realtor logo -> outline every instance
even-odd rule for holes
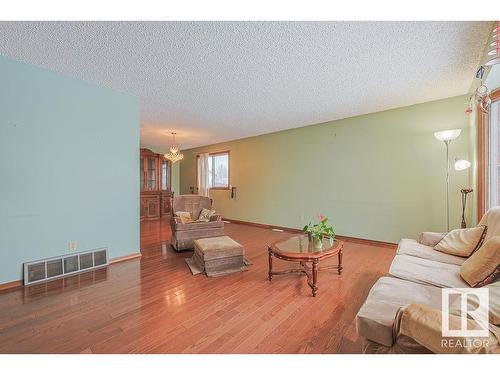
[[[488,288],[444,288],[442,291],[442,337],[461,337],[476,338],[489,336],[488,324],[489,306],[489,292]],[[470,321],[477,323],[474,327],[470,327]]]

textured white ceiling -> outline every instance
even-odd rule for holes
[[[0,54],[84,79],[101,85],[138,95],[141,103],[141,144],[165,152],[170,142],[169,131],[176,130],[181,149],[240,138],[464,94],[468,91],[492,24],[488,22],[0,22]]]

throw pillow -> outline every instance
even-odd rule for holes
[[[176,213],[175,211],[175,216],[179,217],[179,220],[180,218],[182,224],[185,224],[193,222],[193,219],[191,218],[191,214],[190,212],[178,211]]]
[[[190,217],[184,216],[180,216],[181,223],[184,224],[192,223],[195,221]]]
[[[181,211],[177,211],[176,213],[175,211],[175,216],[180,217],[190,217],[191,219],[191,213],[189,212]]]
[[[464,257],[468,257],[481,246],[483,240],[486,233],[487,227],[485,226],[477,226],[479,227],[460,229],[454,229],[445,235],[433,249],[449,254]]]
[[[216,211],[214,210],[209,210],[205,208],[203,208],[201,212],[197,221],[203,222],[207,222],[210,221],[210,217],[215,214]]]
[[[446,233],[426,232],[422,232],[420,236],[418,241],[420,244],[432,247],[436,246],[441,240],[445,237]]]
[[[476,252],[468,259],[463,263],[460,269],[460,275],[467,283],[473,287],[480,287],[486,285],[491,282],[500,275],[500,236],[494,236],[485,242],[477,252]]]
[[[495,282],[485,286],[489,292],[489,323],[496,325],[500,325],[500,282]],[[458,298],[449,305],[449,313],[452,315],[461,315],[461,311],[463,311],[461,304],[462,304],[462,298]],[[479,307],[479,300],[476,296],[470,295],[467,299],[467,311],[476,311]]]

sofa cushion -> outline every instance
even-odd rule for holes
[[[487,285],[481,288],[488,289],[489,293],[489,323],[495,325],[500,326],[500,281],[498,281]],[[462,310],[461,299],[457,299],[454,303],[450,304],[449,309],[450,314],[460,315]],[[475,311],[479,307],[477,298],[467,298],[467,311]]]
[[[485,225],[472,228],[456,229],[452,230],[444,236],[434,248],[436,250],[449,254],[457,256],[468,257],[481,246],[483,240],[486,233],[487,228]]]
[[[381,277],[374,285],[370,291],[368,297],[356,316],[356,325],[358,333],[367,339],[386,346],[393,346],[393,326],[398,310],[402,307],[412,303],[418,303],[427,305],[434,308],[441,308],[441,289],[436,287],[419,284],[404,280],[388,277]]]
[[[460,274],[465,281],[472,287],[478,287],[483,286],[493,281],[500,273],[500,236],[495,236],[490,238],[482,245],[480,249],[464,262],[460,269]]]
[[[490,323],[500,327],[500,280],[493,283],[489,284],[485,286],[489,291],[489,319]]]
[[[420,244],[432,247],[436,246],[446,235],[448,233],[432,232],[422,232],[419,237],[418,241]]]
[[[177,221],[175,226],[175,230],[178,231],[188,231],[204,229],[215,228],[222,228],[225,224],[221,221],[197,222],[183,223],[178,221]]]
[[[500,235],[500,205],[489,209],[483,216],[481,220],[477,225],[483,225],[488,227],[488,229],[484,241],[488,241],[491,237]]]
[[[433,249],[432,247],[424,245],[412,239],[402,239],[399,243],[397,253],[403,255],[408,255],[439,262],[458,265],[462,265],[466,259],[466,258],[443,253]]]
[[[390,275],[398,278],[423,284],[431,285],[439,287],[460,288],[466,288],[470,286],[460,277],[460,266],[456,265],[439,262],[407,255],[396,255],[389,270]]]
[[[398,334],[411,338],[434,353],[445,354],[462,354],[499,353],[500,349],[499,342],[500,330],[493,325],[489,325],[488,330],[488,337],[474,336],[453,338],[458,345],[443,345],[443,338],[442,323],[443,313],[441,309],[437,308],[433,308],[425,305],[413,303],[401,311],[400,317]],[[448,314],[448,324],[451,329],[462,329],[462,321],[460,315]],[[483,327],[474,319],[467,317],[467,328],[471,330],[479,330]],[[486,345],[470,345],[470,340],[486,341]]]
[[[174,249],[178,251],[183,250],[192,249],[194,246],[194,240],[202,238],[206,238],[220,236],[224,235],[224,228],[222,221],[220,227],[212,227],[194,230],[177,230],[172,233],[171,240],[172,245]]]

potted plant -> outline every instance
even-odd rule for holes
[[[323,245],[322,242],[323,237],[329,237],[331,245],[335,237],[335,233],[333,227],[328,223],[328,218],[323,215],[318,215],[320,222],[316,224],[311,224],[311,222],[303,228],[304,232],[307,233],[310,241],[312,240],[314,248],[321,249]]]

